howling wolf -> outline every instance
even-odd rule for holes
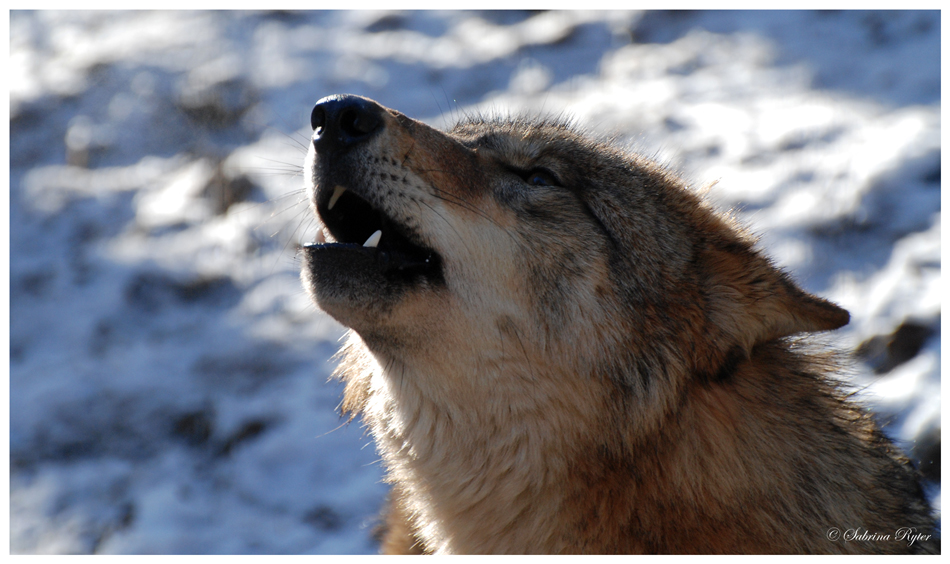
[[[392,486],[381,539],[384,553],[717,553],[940,552],[935,526],[913,468],[858,407],[848,401],[833,378],[834,357],[795,335],[838,329],[850,320],[846,310],[805,292],[756,249],[753,238],[728,217],[715,212],[671,172],[642,157],[590,138],[562,121],[472,118],[443,133],[365,98],[341,94],[318,101],[311,115],[313,133],[305,168],[312,207],[321,224],[316,243],[304,247],[303,283],[317,306],[351,329],[337,373],[346,383],[342,410],[361,416],[373,434]]]

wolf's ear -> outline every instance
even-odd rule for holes
[[[777,268],[766,258],[752,248],[752,243],[730,233],[724,237],[713,237],[701,254],[701,274],[707,302],[707,314],[710,326],[722,331],[719,342],[733,348],[738,345],[747,355],[754,345],[798,333],[832,330],[848,324],[850,316],[847,311],[830,302],[807,293],[794,284],[788,276]]]

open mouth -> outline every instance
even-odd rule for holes
[[[318,205],[318,213],[326,231],[319,234],[317,243],[306,246],[310,250],[330,249],[361,253],[374,258],[381,273],[388,277],[410,278],[421,275],[433,279],[441,278],[441,259],[437,253],[420,242],[419,237],[408,228],[397,223],[352,191],[338,185],[328,197],[323,197]]]

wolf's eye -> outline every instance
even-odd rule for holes
[[[556,176],[546,169],[534,169],[526,174],[524,178],[529,185],[536,186],[559,186],[561,185]]]

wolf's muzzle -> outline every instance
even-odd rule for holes
[[[317,241],[303,247],[307,258],[306,269],[318,303],[340,315],[344,310],[411,287],[419,287],[426,281],[427,287],[444,282],[441,258],[411,226],[412,198],[405,195],[407,177],[411,171],[398,169],[405,157],[397,161],[387,153],[400,132],[400,125],[390,118],[386,109],[371,100],[353,95],[340,94],[326,97],[317,102],[311,113],[312,139],[310,173],[312,183],[310,193],[313,207],[322,225]]]

